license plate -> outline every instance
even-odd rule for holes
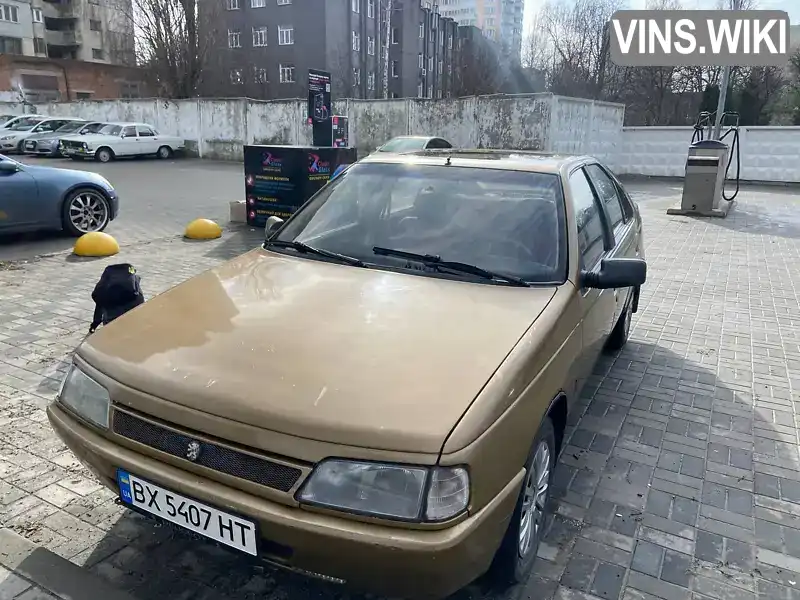
[[[257,530],[256,523],[225,512],[200,502],[163,488],[120,469],[117,473],[117,478],[120,489],[121,500],[125,503],[215,541],[253,556],[258,556]]]
[[[32,149],[35,147],[35,143],[31,142],[28,142],[26,145],[27,148]]]

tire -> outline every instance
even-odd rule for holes
[[[491,581],[498,588],[505,589],[525,581],[528,577],[533,566],[547,520],[547,501],[552,480],[556,457],[555,433],[551,419],[547,416],[542,423],[536,437],[526,464],[526,477],[507,531],[495,556],[489,571]],[[523,535],[524,530],[523,517],[528,510],[529,525],[532,529],[525,550],[521,550],[524,544]],[[541,456],[542,448],[546,448],[546,456]],[[534,492],[543,485],[544,489],[539,493]]]
[[[160,159],[168,159],[172,157],[173,153],[172,149],[168,146],[162,146],[157,150],[156,156]]]
[[[628,340],[630,330],[630,326],[632,318],[633,298],[633,294],[629,293],[625,306],[606,343],[606,350],[613,352],[620,350],[624,347]]]
[[[24,145],[25,141],[21,140],[17,145],[16,152],[21,155],[25,155],[24,149]]]
[[[101,147],[96,151],[95,156],[95,160],[102,163],[107,163],[111,161],[115,158],[113,151],[107,147]]]
[[[73,237],[78,237],[86,233],[104,230],[110,221],[111,213],[110,203],[103,193],[93,188],[83,188],[70,192],[64,200],[62,208],[62,224],[65,231]]]

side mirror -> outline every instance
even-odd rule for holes
[[[20,170],[18,165],[14,163],[6,161],[0,161],[0,173],[7,174],[12,174],[17,172]]]
[[[601,260],[600,271],[585,272],[581,273],[582,287],[586,288],[603,289],[638,287],[645,283],[647,267],[644,260],[636,258],[616,258]]]
[[[267,220],[265,226],[265,238],[270,239],[274,233],[276,233],[284,223],[284,220],[279,217],[275,216],[270,216]]]

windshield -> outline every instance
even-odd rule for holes
[[[354,165],[325,187],[301,210],[293,216],[275,239],[281,241],[298,241],[321,249],[359,259],[371,265],[410,270],[436,276],[441,274],[401,258],[377,255],[372,248],[379,247],[441,257],[445,261],[455,261],[518,277],[530,282],[559,282],[564,280],[566,268],[566,234],[562,189],[558,175],[498,169],[370,163]]]
[[[104,135],[117,136],[120,134],[122,128],[118,125],[113,125],[109,124],[104,126],[97,132]]]
[[[86,123],[82,122],[69,122],[60,128],[56,130],[56,133],[67,133],[76,131],[82,127]]]
[[[103,128],[108,125],[104,123],[91,123],[84,126],[79,132],[79,134],[92,134],[100,132]]]
[[[425,138],[396,138],[391,140],[378,149],[381,152],[409,152],[423,149],[428,140]]]
[[[45,119],[39,117],[25,117],[27,118],[21,119],[14,124],[11,129],[15,131],[26,131],[31,129],[40,122]]]

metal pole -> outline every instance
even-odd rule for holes
[[[728,65],[723,68],[720,86],[720,91],[716,115],[716,119],[713,137],[712,139],[719,140],[721,135],[722,119],[725,108],[728,87],[730,79],[731,69]]]
[[[723,114],[725,110],[728,89],[730,80],[731,70],[731,66],[725,66],[722,73],[720,85],[720,91],[716,115],[713,139],[719,140],[721,135],[722,122]],[[741,4],[741,0],[730,0],[731,9],[735,11],[740,10]]]

